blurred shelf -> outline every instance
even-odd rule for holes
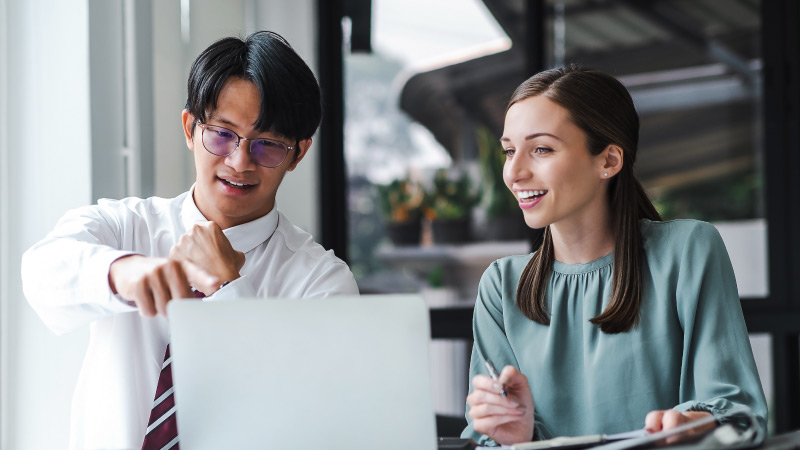
[[[388,264],[403,264],[448,265],[481,265],[485,268],[495,260],[506,256],[529,253],[530,245],[525,239],[517,241],[492,241],[447,245],[417,246],[385,246],[380,248],[377,253],[377,257]]]
[[[477,294],[478,283],[482,274],[491,263],[498,259],[511,255],[528,254],[530,250],[528,241],[523,240],[518,241],[488,241],[450,245],[416,246],[386,246],[379,248],[376,254],[378,259],[390,266],[415,272],[423,278],[434,268],[438,266],[443,268],[443,285],[455,289],[458,297],[473,302]]]

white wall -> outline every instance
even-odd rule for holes
[[[180,1],[154,1],[152,5],[154,100],[155,155],[156,195],[164,197],[173,197],[183,192],[191,185],[195,175],[191,153],[186,147],[183,135],[180,116],[186,100],[186,80],[191,60],[184,54],[189,52],[181,39],[180,16]]]
[[[8,93],[7,82],[7,33],[2,30],[7,30],[7,0],[0,0],[0,448],[5,448],[4,437],[8,434],[7,425],[4,419],[7,414],[5,407],[8,403],[7,393],[9,385],[5,368],[7,368],[9,332],[4,325],[9,303],[3,300],[9,298],[9,293],[7,280],[10,276],[8,265],[8,216],[3,205],[8,205],[9,198],[7,144],[7,97]]]
[[[753,219],[728,222],[715,222],[714,225],[719,232],[724,242],[730,257],[735,274],[740,297],[765,297],[769,295],[768,282],[767,229],[767,223],[765,219]]]
[[[6,24],[2,29],[7,44],[7,66],[2,69],[7,79],[7,129],[14,132],[7,135],[2,177],[7,188],[2,207],[3,224],[7,227],[3,243],[5,262],[3,284],[4,373],[5,393],[2,409],[4,424],[2,443],[3,449],[65,449],[69,423],[69,404],[86,343],[86,330],[58,338],[45,328],[23,298],[19,273],[19,262],[23,251],[48,232],[65,209],[89,203],[91,194],[88,58],[88,0],[65,2],[54,0],[8,0],[6,10]]]

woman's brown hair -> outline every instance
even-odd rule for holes
[[[606,333],[612,334],[626,332],[638,324],[640,306],[642,301],[642,283],[643,247],[639,219],[662,220],[634,175],[633,170],[638,143],[639,118],[627,89],[616,79],[599,71],[573,66],[544,71],[523,82],[514,92],[506,110],[516,103],[531,97],[542,95],[567,110],[572,120],[586,135],[588,149],[593,156],[599,154],[609,145],[616,145],[623,149],[622,170],[609,181],[608,191],[611,213],[612,232],[614,236],[614,259],[612,289],[608,305],[602,313],[590,320]],[[517,305],[526,317],[549,326],[550,320],[546,305],[547,284],[553,268],[554,253],[552,237],[548,226],[544,231],[541,247],[534,254],[521,275],[517,289]]]

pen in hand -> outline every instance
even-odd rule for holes
[[[499,375],[495,367],[491,361],[487,359],[485,362],[485,366],[491,377],[495,381],[499,381]],[[500,392],[503,397],[507,397],[507,392],[504,386],[501,385],[501,389]]]

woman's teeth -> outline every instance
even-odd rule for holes
[[[545,190],[528,190],[526,191],[518,191],[518,197],[522,200],[529,200],[539,196],[543,195],[548,192]]]
[[[225,180],[223,179],[224,182],[232,186],[237,187],[243,187],[247,186],[246,184],[242,184],[233,182],[228,180]]]

